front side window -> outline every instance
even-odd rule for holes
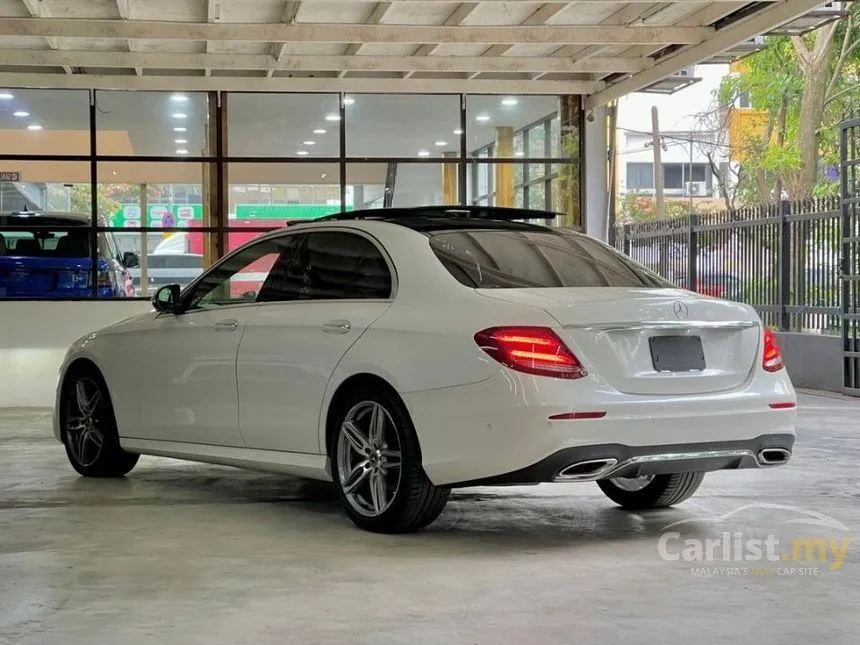
[[[454,277],[464,285],[477,288],[627,287],[670,287],[674,286],[610,248],[588,237],[564,232],[472,230],[439,232],[431,236],[430,245],[436,256]]]
[[[283,271],[283,267],[291,260],[299,240],[295,234],[261,241],[247,247],[218,264],[195,285],[188,299],[187,310],[216,308],[224,306],[276,300],[276,285]]]

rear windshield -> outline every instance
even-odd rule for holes
[[[477,288],[630,287],[656,287],[663,288],[675,286],[608,247],[586,236],[558,231],[520,231],[472,230],[439,232],[431,236],[430,245],[437,257],[453,276],[464,285]]]

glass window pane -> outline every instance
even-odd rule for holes
[[[459,95],[378,95],[356,94],[346,98],[346,155],[352,157],[441,157],[446,153],[459,154],[460,100]]]
[[[85,90],[0,89],[0,154],[61,155],[90,155],[89,92]],[[18,167],[8,166],[3,171],[18,171]]]
[[[621,254],[581,235],[559,232],[463,231],[437,233],[431,237],[431,249],[456,279],[469,286],[485,288],[535,288],[608,286],[617,287],[644,287],[667,286],[662,279],[642,269]]]
[[[388,299],[391,291],[391,276],[387,263],[378,248],[365,237],[351,233],[337,232],[309,233],[298,248],[285,274],[280,291],[280,300],[295,300],[312,299],[319,300],[342,299]]]
[[[215,155],[208,142],[208,95],[204,93],[185,92],[181,93],[137,91],[96,91],[97,151],[99,155],[132,156],[206,156]]]
[[[471,95],[466,97],[467,129],[467,148],[470,156],[477,156],[477,151],[490,144],[495,144],[493,152],[495,157],[525,156],[527,158],[537,158],[546,157],[549,153],[545,146],[544,123],[558,117],[559,101],[558,96],[509,96]],[[524,142],[522,134],[525,130],[528,142]],[[505,144],[510,152],[505,155]]]
[[[195,288],[188,301],[188,309],[209,309],[223,306],[255,302],[260,294],[272,293],[274,289],[268,278],[276,269],[279,260],[284,254],[284,263],[290,262],[294,251],[295,236],[285,236],[280,238],[261,241],[246,248],[235,255],[223,261],[207,274]],[[278,282],[278,275],[273,280]]]
[[[458,176],[456,163],[350,163],[347,167],[347,209],[394,207],[404,207],[458,203]]]
[[[245,93],[232,93],[227,96],[228,134],[228,156],[280,157],[338,157],[340,153],[340,127],[338,99],[337,94]]]
[[[228,196],[228,226],[232,229],[238,228],[267,230],[286,226],[295,221],[312,219],[340,211],[340,175],[339,164],[332,162],[273,163],[233,163],[228,166],[229,189]],[[252,229],[230,234],[228,251],[253,238],[256,234]]]

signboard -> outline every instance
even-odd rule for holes
[[[306,204],[238,204],[235,208],[235,219],[242,220],[269,219],[285,220],[290,219],[312,219],[339,212],[339,205],[316,204],[312,205]],[[348,206],[346,210],[353,210],[353,206]]]
[[[120,228],[137,228],[144,226],[156,228],[189,227],[194,220],[202,220],[203,210],[202,204],[149,204],[147,211],[147,223],[143,223],[139,204],[124,204],[113,216],[111,225]],[[315,204],[237,204],[235,208],[235,214],[230,214],[230,219],[245,220],[271,220],[312,219],[339,212],[339,205]],[[346,211],[354,210],[354,206],[347,206]]]
[[[124,204],[112,217],[112,226],[123,228],[138,228],[142,226],[155,227],[187,227],[192,220],[202,220],[202,204],[196,204],[149,204],[147,210],[147,221],[145,225],[142,221],[142,215],[139,204]]]
[[[5,182],[20,182],[20,172],[8,171],[0,171],[0,181]]]

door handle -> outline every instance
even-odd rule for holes
[[[239,326],[238,320],[234,319],[227,319],[214,323],[213,327],[217,330],[230,331],[235,331]]]
[[[322,326],[324,333],[345,334],[349,332],[351,328],[350,322],[346,320],[335,320],[324,323]]]

